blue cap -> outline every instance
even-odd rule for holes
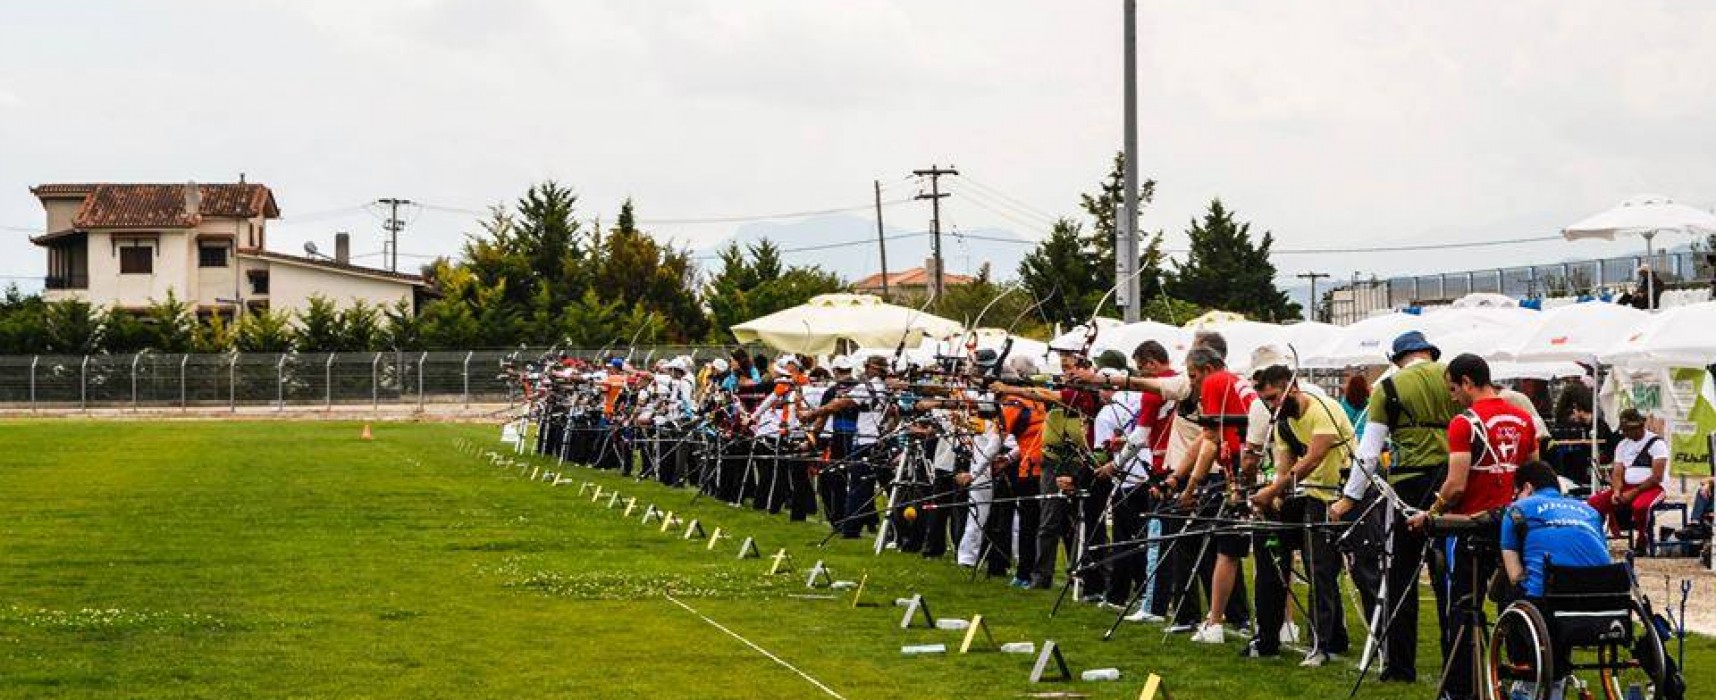
[[[617,369],[623,368],[624,364],[624,359],[616,357],[610,359],[608,363],[610,367]]]
[[[1426,351],[1430,353],[1432,360],[1438,360],[1441,354],[1439,349],[1427,341],[1423,333],[1419,331],[1410,331],[1400,335],[1393,341],[1391,354],[1389,358],[1391,362],[1398,362],[1401,357],[1409,353]]]

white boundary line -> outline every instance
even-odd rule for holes
[[[830,696],[839,700],[845,700],[840,694],[791,664],[701,613],[667,593],[666,597],[669,601],[690,612],[709,624],[736,639],[780,665],[790,670]]]

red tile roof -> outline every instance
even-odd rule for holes
[[[43,199],[84,195],[84,202],[72,221],[79,229],[100,228],[193,228],[205,217],[234,218],[279,218],[280,212],[271,190],[264,185],[247,183],[197,185],[200,202],[194,212],[187,210],[185,184],[45,184],[32,188],[32,193]]]
[[[418,285],[426,284],[425,280],[419,275],[401,273],[338,262],[330,260],[265,251],[259,252],[241,253],[241,257],[249,257],[323,268],[343,272],[386,278]]]
[[[887,276],[888,287],[929,287],[929,276],[923,266],[897,272],[890,272]],[[863,290],[880,290],[883,286],[881,273],[876,273],[853,284],[854,289]],[[958,286],[968,284],[974,281],[973,277],[951,273],[944,273],[943,278],[945,286]]]

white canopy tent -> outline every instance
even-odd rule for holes
[[[733,326],[731,330],[740,343],[760,342],[779,351],[816,355],[832,354],[841,340],[863,347],[893,348],[903,339],[908,347],[915,347],[925,336],[945,336],[962,330],[959,323],[912,309],[885,303],[877,296],[861,294],[827,294],[814,297],[804,304]]]
[[[1599,354],[1600,361],[1617,366],[1688,367],[1705,367],[1716,361],[1716,302],[1705,302],[1665,310],[1652,315]]]
[[[1094,354],[1113,349],[1129,357],[1138,345],[1148,340],[1153,340],[1162,344],[1173,362],[1180,363],[1191,346],[1193,333],[1185,329],[1153,321],[1142,321],[1099,331],[1090,351]],[[1084,336],[1081,330],[1070,334],[1069,345],[1054,343],[1054,348],[1079,347],[1084,343]]]
[[[1590,362],[1614,346],[1615,342],[1630,335],[1631,331],[1650,318],[1650,314],[1631,307],[1599,302],[1584,302],[1544,311],[1530,331],[1507,343],[1507,350],[1515,359],[1526,362],[1578,361]]]
[[[1390,314],[1368,318],[1345,327],[1336,338],[1318,352],[1309,355],[1301,354],[1301,365],[1313,368],[1337,369],[1346,367],[1387,364],[1394,339],[1405,332],[1419,331],[1429,335],[1452,332],[1457,329],[1457,323],[1453,318],[1395,312]]]

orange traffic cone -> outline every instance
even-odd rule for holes
[[[370,425],[367,422],[363,427],[360,437],[361,440],[366,441],[370,441],[374,439]]]

